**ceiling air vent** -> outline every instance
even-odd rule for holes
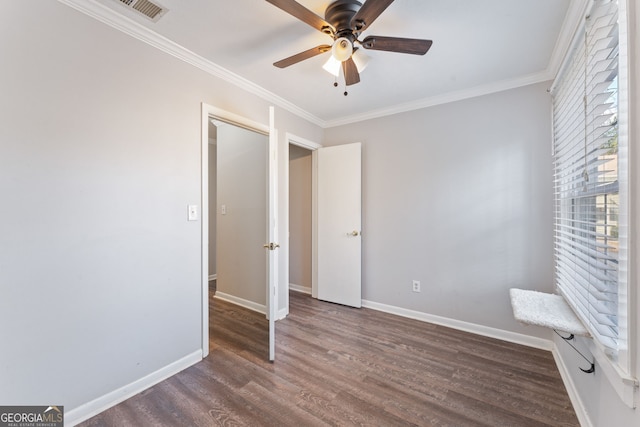
[[[134,10],[150,19],[155,22],[159,19],[169,10],[158,4],[148,0],[115,0],[127,7]]]

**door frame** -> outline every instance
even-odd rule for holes
[[[312,275],[311,279],[312,293],[312,297],[317,298],[317,221],[317,169],[316,150],[322,148],[322,145],[312,141],[295,135],[290,133],[286,133],[285,138],[287,145],[287,157],[289,145],[295,145],[312,151],[312,255]],[[283,291],[285,295],[285,305],[281,311],[280,318],[284,318],[289,312],[289,238],[288,240],[290,223],[289,218],[289,211],[290,201],[289,184],[290,175],[289,166],[289,160],[285,164],[285,174],[286,190],[284,211],[286,216],[287,244],[284,256],[286,268],[286,278]]]
[[[202,357],[205,358],[209,353],[209,268],[208,261],[209,251],[208,247],[209,243],[209,217],[210,213],[208,208],[209,200],[208,176],[209,172],[208,161],[208,152],[209,148],[208,139],[208,128],[210,118],[217,118],[229,123],[268,135],[270,131],[270,126],[265,124],[254,121],[237,114],[210,105],[203,102],[201,106],[201,213],[201,289],[202,306],[201,309],[202,327],[201,331],[202,343]]]

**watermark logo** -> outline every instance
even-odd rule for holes
[[[64,406],[0,406],[0,427],[64,427]]]

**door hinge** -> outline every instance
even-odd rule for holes
[[[263,247],[273,251],[273,250],[280,247],[280,245],[275,243],[270,243],[263,245]]]

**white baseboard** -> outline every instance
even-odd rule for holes
[[[289,312],[288,308],[284,308],[279,310],[276,317],[276,321],[279,320],[281,320],[287,317],[289,313]]]
[[[262,314],[267,315],[266,306],[244,299],[228,294],[218,291],[217,291],[214,298],[229,302]]]
[[[209,275],[208,280],[210,281],[217,280],[217,274],[212,274],[214,275]]]
[[[202,360],[202,350],[198,350],[146,376],[69,411],[64,414],[64,421],[66,426],[74,426],[110,408],[176,374]]]
[[[362,300],[362,306],[368,308],[404,317],[435,324],[484,336],[548,351],[553,350],[553,341],[489,327],[444,317],[388,305],[365,300]]]
[[[298,292],[306,294],[311,295],[312,291],[311,287],[307,287],[291,283],[289,285],[289,289]]]
[[[553,344],[552,354],[568,394],[581,427],[594,427],[589,417],[588,417],[586,409],[580,397],[580,395],[574,382],[573,381],[568,369],[555,343]]]
[[[262,314],[267,315],[267,310],[265,305],[261,305],[251,301],[247,300],[228,294],[219,291],[214,295],[214,299],[215,298],[229,302]],[[285,318],[289,313],[288,307],[279,310],[276,314],[276,320],[280,320]]]

